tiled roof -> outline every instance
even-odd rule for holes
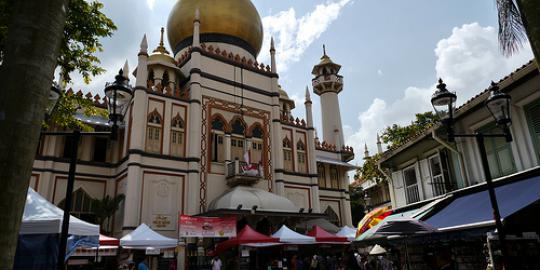
[[[432,130],[440,127],[440,124],[435,124],[418,133],[410,137],[403,143],[399,145],[395,145],[391,147],[386,151],[383,154],[380,161],[381,162],[391,157],[396,153],[412,145],[421,139],[432,133]],[[517,80],[528,74],[537,68],[534,60],[530,60],[529,62],[523,65],[501,79],[496,83],[502,91],[506,90],[504,88],[510,85]],[[490,88],[486,88],[468,100],[457,108],[456,109],[456,117],[465,112],[472,106],[476,105],[478,102],[482,102],[484,99],[480,97],[488,94]]]

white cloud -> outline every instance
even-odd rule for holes
[[[380,69],[377,70],[377,75],[380,76],[384,75],[383,74],[383,71]]]
[[[326,31],[331,23],[337,19],[342,8],[353,0],[334,0],[317,5],[314,10],[301,17],[297,17],[296,10],[292,7],[286,11],[282,11],[274,15],[267,16],[262,19],[264,27],[265,38],[260,58],[263,62],[268,61],[269,55],[270,38],[274,37],[276,43],[277,65],[280,72],[286,71],[290,64],[298,61],[308,47]]]
[[[154,7],[156,0],[146,0],[147,4],[149,9],[152,10]]]
[[[487,87],[492,79],[496,81],[533,58],[530,48],[524,48],[519,54],[509,58],[503,57],[499,51],[496,28],[490,27],[482,27],[477,22],[453,28],[451,36],[439,41],[436,47],[435,52],[437,59],[435,66],[437,77],[441,77],[447,83],[448,89],[458,92],[458,103],[462,103]],[[377,98],[372,103],[367,110],[359,113],[358,119],[359,129],[346,138],[347,144],[361,150],[366,141],[372,154],[376,149],[376,133],[381,131],[387,126],[394,124],[406,124],[414,119],[414,114],[431,110],[430,98],[435,88],[435,78],[432,86],[416,87],[409,87],[404,90],[403,96],[393,101],[387,101]],[[357,154],[357,160],[361,159],[361,154]]]

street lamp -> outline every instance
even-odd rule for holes
[[[81,136],[110,136],[111,140],[116,140],[118,131],[118,125],[122,120],[131,100],[133,93],[132,87],[128,83],[129,79],[123,76],[123,71],[120,70],[113,83],[107,83],[105,89],[105,93],[108,102],[109,122],[112,122],[111,132],[81,132],[76,129],[71,132],[42,132],[41,135],[52,136],[62,136],[67,138],[71,138],[70,143],[70,159],[64,207],[64,212],[58,254],[57,270],[65,270],[65,259],[69,226],[70,214],[72,203],[72,195],[74,186],[78,148]],[[53,84],[50,90],[48,101],[46,108],[46,115],[50,116],[54,110],[61,96],[61,92],[57,84]]]
[[[512,138],[509,127],[511,125],[510,108],[511,97],[507,94],[501,93],[499,88],[496,83],[492,82],[489,88],[490,95],[486,101],[485,105],[494,119],[498,127],[503,130],[503,134],[485,134],[478,132],[471,134],[455,134],[453,129],[454,119],[455,102],[457,98],[456,94],[448,91],[442,79],[440,79],[437,88],[432,97],[431,102],[442,123],[446,126],[448,135],[448,141],[453,142],[456,137],[471,137],[475,138],[479,149],[483,170],[486,180],[486,184],[493,212],[493,216],[498,234],[501,248],[502,258],[502,263],[506,270],[510,269],[506,241],[498,205],[490,171],[484,141],[485,137],[501,137],[505,138],[507,142],[511,142]]]

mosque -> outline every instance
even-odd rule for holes
[[[312,71],[312,86],[305,93],[305,120],[294,117],[290,111],[299,107],[280,86],[273,40],[270,48],[271,62],[267,65],[256,61],[263,42],[263,28],[260,16],[250,0],[179,0],[170,12],[166,30],[161,30],[161,42],[150,52],[144,35],[138,52],[138,62],[134,71],[133,98],[124,118],[125,123],[117,140],[97,137],[84,137],[80,144],[74,192],[73,214],[80,217],[92,218],[91,200],[124,194],[125,200],[106,229],[116,236],[123,236],[143,222],[163,235],[178,237],[178,214],[212,216],[235,215],[263,231],[286,222],[304,222],[310,219],[324,219],[339,226],[352,225],[347,172],[356,168],[348,163],[354,158],[353,148],[345,146],[338,95],[343,89],[343,78],[339,73],[341,66],[333,62],[325,52]],[[31,186],[56,205],[62,205],[66,188],[70,148],[69,139],[54,136],[43,138],[33,168]],[[322,130],[317,133],[314,127],[312,103],[313,94],[319,96],[321,105]],[[107,121],[95,116],[80,118],[98,129],[106,129]],[[99,96],[86,95],[99,108],[106,104]],[[163,34],[168,35],[169,49],[163,42]]]

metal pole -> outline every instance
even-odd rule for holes
[[[78,147],[81,136],[80,131],[76,130],[72,134],[68,136],[72,138],[71,147],[72,147],[71,151],[67,184],[65,200],[64,209],[62,228],[59,246],[58,257],[58,263],[57,261],[58,270],[65,270],[65,261],[67,242],[69,226],[70,214],[72,203],[72,195],[74,186],[76,166],[77,159]]]
[[[481,158],[482,165],[490,200],[498,236],[502,255],[502,264],[505,270],[509,270],[509,259],[507,251],[506,237],[504,232],[498,205],[490,171],[484,141],[484,135],[480,133],[475,134],[476,141],[478,145]]]

